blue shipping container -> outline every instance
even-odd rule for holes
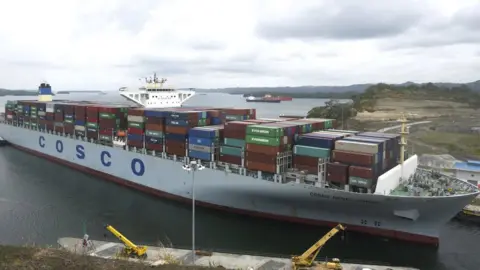
[[[176,141],[185,142],[186,138],[187,140],[187,135],[180,134],[166,133],[165,135],[165,139],[167,140],[171,140]]]
[[[311,137],[306,136],[299,136],[295,144],[298,145],[302,145],[307,146],[320,148],[333,149],[335,141],[334,138]]]
[[[222,124],[222,119],[217,117],[212,117],[211,120],[211,124],[214,125],[218,125]]]
[[[84,126],[85,126],[85,121],[81,120],[75,120],[75,125]]]
[[[189,149],[188,154],[189,157],[204,160],[209,161],[213,160],[211,158],[211,153],[204,152],[192,150],[190,150]]]
[[[128,140],[133,141],[143,141],[143,135],[133,134],[128,134]]]
[[[177,126],[188,126],[194,122],[189,120],[175,119],[166,119],[166,125]],[[195,122],[197,122],[196,120]]]
[[[163,138],[158,138],[149,136],[145,136],[145,141],[146,143],[155,144],[163,144]]]
[[[144,116],[148,117],[163,118],[167,117],[170,112],[169,111],[157,110],[145,110],[144,112]]]
[[[214,144],[214,140],[213,140],[209,138],[194,137],[190,136],[192,137],[189,137],[189,143],[198,145],[207,146],[212,146]]]
[[[215,138],[217,133],[218,133],[218,129],[210,129],[207,127],[196,127],[189,130],[189,137],[193,137],[210,138]]]

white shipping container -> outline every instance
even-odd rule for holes
[[[142,116],[128,115],[127,120],[130,122],[136,122],[141,123],[145,122],[145,118]]]
[[[211,153],[212,148],[208,146],[205,146],[193,144],[189,144],[188,149],[189,147],[189,150],[199,151],[202,152]]]
[[[81,131],[85,131],[85,126],[83,126],[75,125],[75,130]]]
[[[46,108],[46,112],[49,113],[54,113],[54,108]]]
[[[379,152],[377,144],[374,144],[361,142],[351,141],[339,140],[335,142],[335,150],[339,150],[346,151],[364,153],[371,154],[375,154]]]
[[[45,116],[46,114],[46,112],[42,111],[38,111],[37,115],[38,113],[38,116]]]
[[[7,119],[13,119],[13,115],[7,115]]]

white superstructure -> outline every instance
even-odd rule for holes
[[[173,87],[165,86],[164,83],[168,80],[164,79],[159,80],[155,73],[153,78],[146,78],[144,86],[137,88],[131,88],[123,87],[119,89],[120,95],[132,102],[140,106],[147,108],[166,108],[179,107],[187,100],[195,95],[195,91],[191,90],[178,90]]]

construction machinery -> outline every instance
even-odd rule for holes
[[[106,225],[105,228],[109,231],[121,241],[123,242],[124,246],[122,253],[123,256],[128,257],[143,259],[147,258],[147,247],[145,246],[138,246],[136,245],[124,236],[118,231],[110,225]]]
[[[313,265],[314,261],[318,254],[320,250],[326,243],[326,242],[341,230],[345,230],[345,227],[341,224],[339,224],[336,226],[325,235],[307,250],[303,254],[299,256],[292,256],[292,269],[297,270],[314,266],[317,266],[317,269],[328,269],[341,270],[342,268],[341,264],[339,259],[335,258],[330,262],[320,263]]]

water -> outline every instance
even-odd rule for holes
[[[82,237],[84,225],[92,238],[103,239],[105,232],[103,225],[110,223],[135,242],[146,244],[171,243],[175,246],[189,248],[191,243],[191,206],[159,199],[86,175],[8,147],[0,148],[0,244],[30,244],[55,245],[57,238],[68,236]],[[343,242],[340,234],[329,241],[319,256],[338,257],[345,261],[371,261],[418,267],[423,270],[478,269],[480,259],[477,254],[480,241],[479,227],[451,221],[441,230],[441,247],[437,250],[412,244],[390,241],[354,233],[346,233]],[[281,255],[300,254],[322,236],[328,229],[239,216],[207,209],[197,208],[196,229],[197,235],[196,242],[198,247],[239,253],[243,252]],[[196,96],[189,103],[196,106],[256,106],[261,117],[276,117],[279,113],[292,114],[304,114],[313,106],[322,104],[322,100],[301,100],[276,104],[246,104],[241,97],[217,94]],[[122,100],[112,94],[107,96],[88,95],[76,95],[75,99],[94,99]],[[7,98],[0,98],[0,105]],[[108,239],[113,240],[112,236],[108,234]]]

